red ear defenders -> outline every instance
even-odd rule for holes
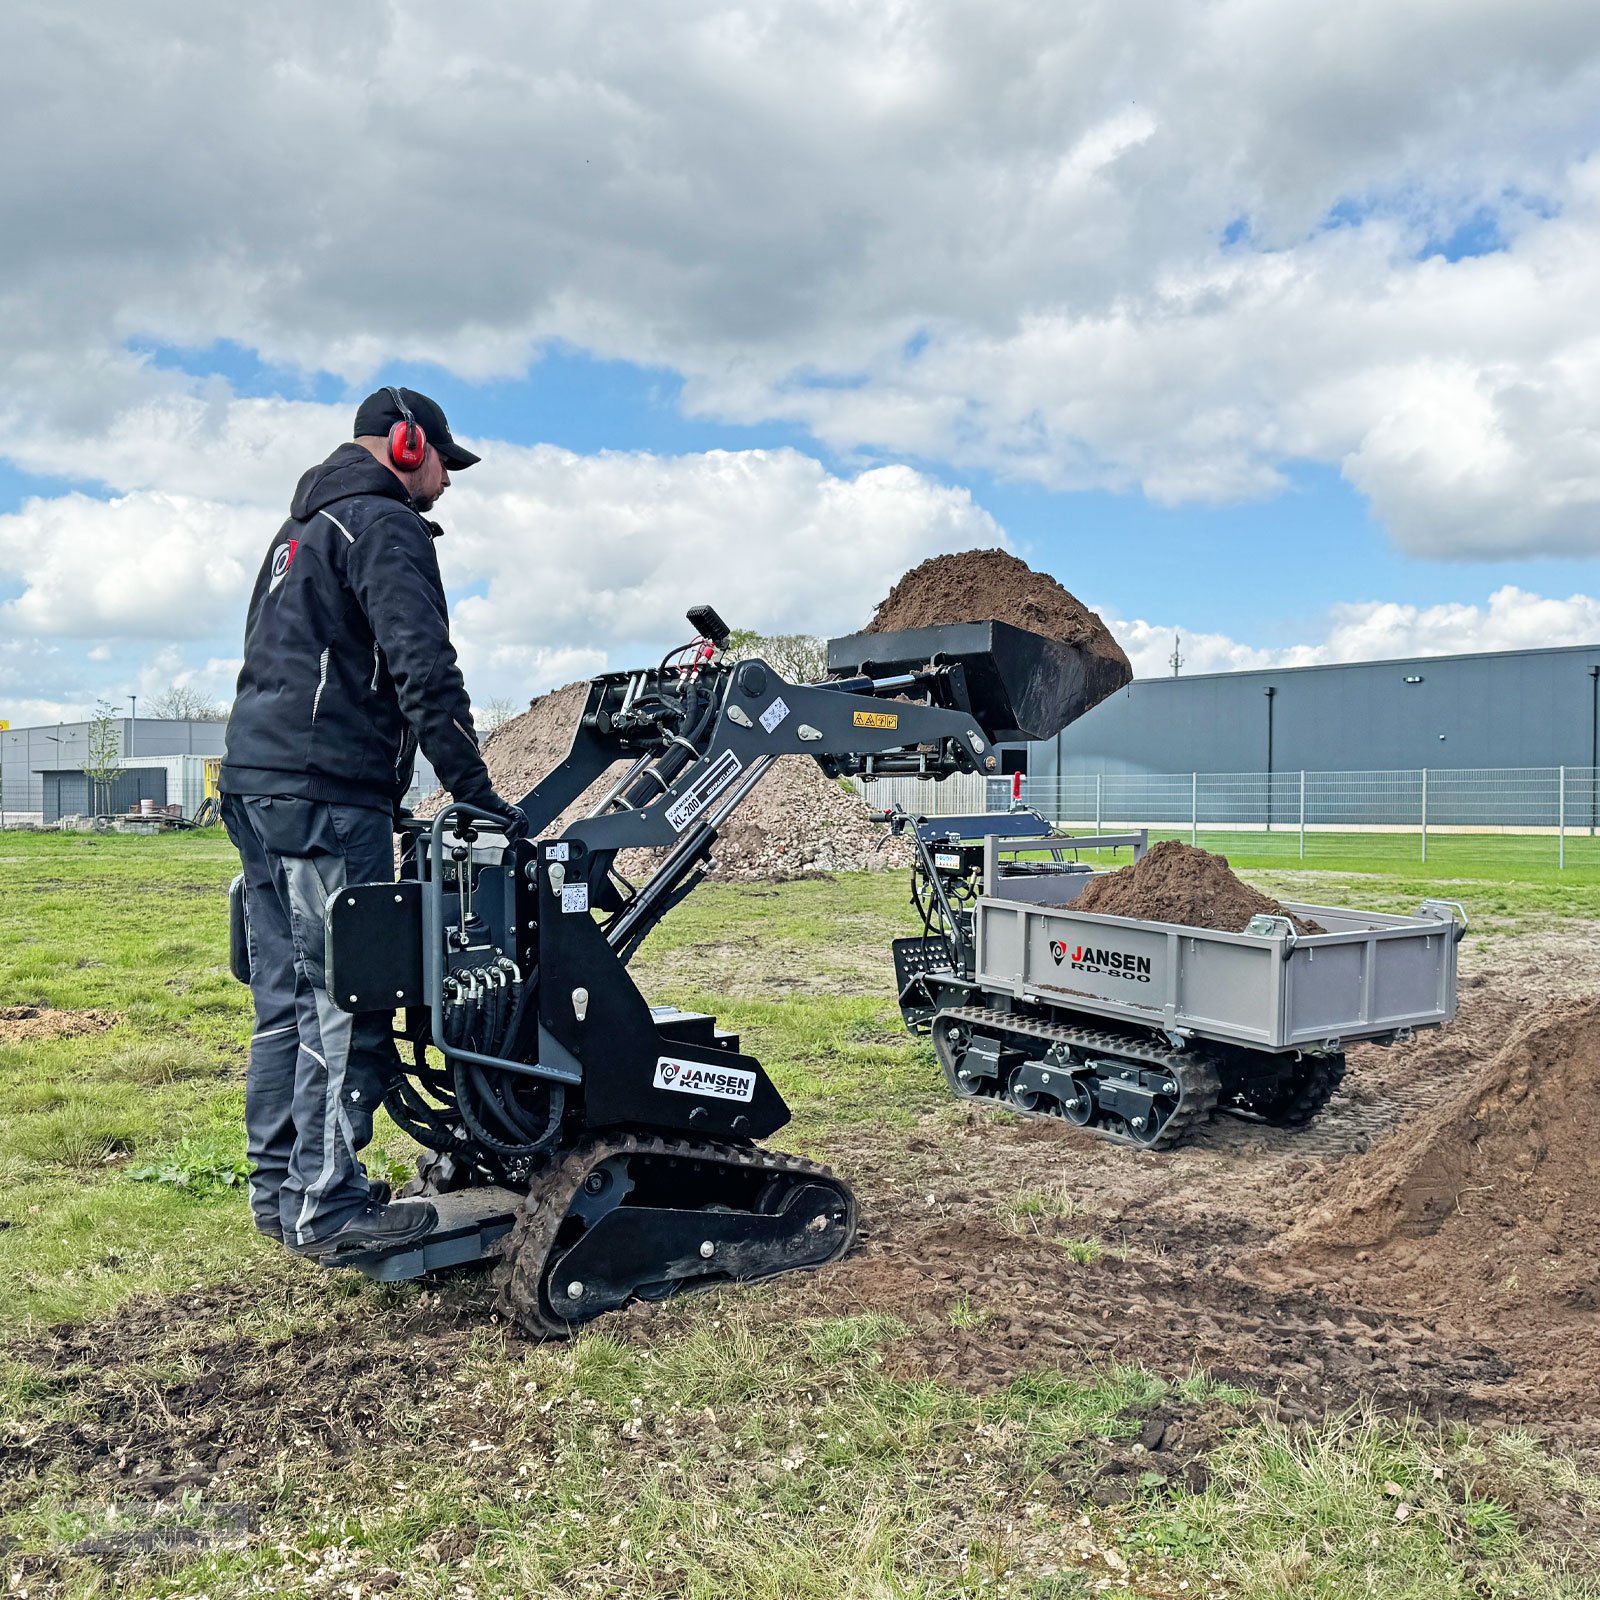
[[[388,390],[402,413],[404,419],[393,424],[388,435],[388,443],[391,460],[396,467],[408,471],[415,470],[422,465],[426,455],[427,441],[424,431],[414,418],[399,389],[391,386]]]

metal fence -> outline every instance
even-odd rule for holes
[[[1445,833],[1549,834],[1557,863],[1565,867],[1568,839],[1600,830],[1600,768],[1419,769],[1354,772],[1291,771],[1270,773],[1086,774],[1020,779],[1018,799],[1060,826],[1142,826],[1167,832],[1238,831],[1278,833],[1305,858],[1308,837],[1334,832],[1406,833],[1417,835],[1420,858],[1426,861],[1429,837]],[[1013,803],[1013,781],[972,775],[936,783],[910,779],[877,780],[863,786],[866,797],[875,807],[897,803],[928,816],[1003,811]]]

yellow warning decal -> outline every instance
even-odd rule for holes
[[[857,711],[853,713],[853,724],[858,727],[894,730],[898,728],[898,714]]]

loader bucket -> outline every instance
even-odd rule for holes
[[[966,707],[994,744],[1049,739],[1128,682],[1132,674],[1124,661],[996,621],[939,625],[897,632],[863,633],[828,641],[828,669],[831,677],[863,675],[880,680],[939,666],[960,666],[965,684]]]

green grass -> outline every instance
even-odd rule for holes
[[[846,1315],[776,1322],[767,1289],[663,1306],[644,1339],[623,1318],[562,1346],[508,1345],[486,1320],[467,1340],[395,1332],[429,1305],[429,1288],[322,1276],[255,1237],[237,1183],[249,998],[227,975],[224,889],[236,866],[221,835],[150,837],[1,835],[0,992],[8,1001],[116,1013],[107,1032],[0,1048],[0,1580],[35,1594],[215,1597],[363,1592],[409,1597],[621,1594],[814,1600],[905,1597],[1225,1594],[1229,1597],[1519,1595],[1577,1600],[1585,1577],[1561,1569],[1600,1514],[1600,1486],[1532,1441],[1358,1416],[1294,1428],[1262,1417],[1253,1398],[1199,1373],[1173,1383],[1130,1367],[1035,1371],[987,1395],[900,1375],[908,1325],[866,1304]],[[761,1057],[798,1114],[784,1144],[825,1149],[831,1135],[935,1126],[948,1103],[928,1050],[905,1037],[890,991],[886,943],[909,929],[903,876],[884,873],[789,885],[704,887],[647,944],[636,971],[650,998],[715,1011]],[[34,1481],[10,1477],[35,1440],[83,1415],[100,1388],[128,1419],[158,1415],[172,1389],[228,1351],[289,1354],[288,1372],[370,1336],[394,1367],[352,1449],[323,1448],[313,1422],[271,1463],[216,1492],[249,1499],[261,1526],[238,1546],[107,1561],[71,1554],[73,1542],[105,1526],[106,1483],[39,1451]],[[1420,868],[1372,849],[1357,861],[1320,853],[1311,871],[1231,834],[1204,839],[1282,893],[1404,911],[1427,893],[1452,892],[1492,926],[1563,914],[1600,915],[1590,884],[1484,840]],[[138,1294],[170,1297],[170,1320],[148,1352],[54,1370],[37,1355],[45,1324],[101,1317]],[[1069,1186],[1046,1182],[995,1203],[1011,1224],[1056,1239],[1068,1273],[1104,1252]],[[1218,1440],[1201,1493],[1136,1454],[1141,1419],[1159,1407],[1206,1419]],[[1124,1500],[1099,1508],[1087,1496],[1107,1452],[1131,1459]],[[992,1313],[969,1297],[946,1310],[951,1335],[981,1336]],[[403,1168],[409,1143],[383,1121],[373,1164]],[[248,1284],[233,1309],[209,1310],[204,1289]],[[204,1520],[205,1496],[169,1513]]]

